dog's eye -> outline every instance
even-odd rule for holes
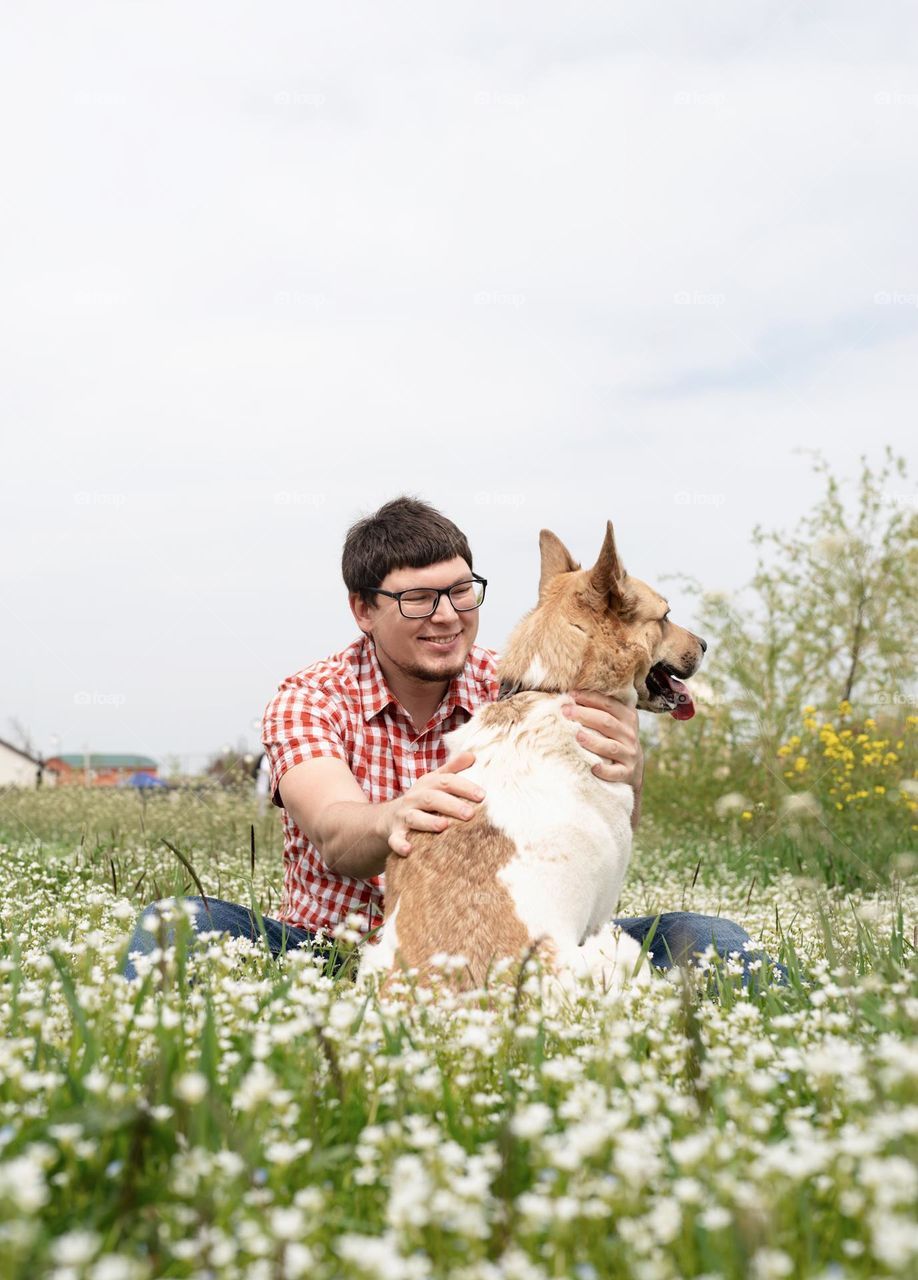
[[[660,623],[669,621],[670,611],[666,611],[668,612],[660,619]]]

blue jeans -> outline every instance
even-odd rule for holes
[[[667,912],[660,915],[618,919],[614,922],[641,945],[656,922],[648,953],[655,967],[665,971],[675,964],[685,964],[712,944],[723,958],[737,951],[743,962],[743,985],[748,985],[755,973],[748,967],[751,961],[761,961],[763,968],[773,964],[779,975],[777,981],[786,982],[786,970],[761,952],[743,949],[750,937],[740,926],[724,918],[683,912]],[[218,930],[234,937],[242,936],[257,942],[261,937],[261,927],[249,908],[208,897],[205,904],[200,897],[183,899],[196,907],[194,927],[197,932]],[[261,922],[270,952],[275,958],[285,951],[312,944],[316,938],[312,932],[263,916]],[[132,957],[135,953],[150,954],[158,944],[158,938],[144,926],[144,917],[155,908],[155,904],[141,915],[134,930],[123,973],[131,981],[138,976]],[[170,941],[174,931],[170,925],[166,939]]]

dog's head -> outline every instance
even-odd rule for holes
[[[611,521],[594,568],[583,570],[556,535],[547,529],[540,533],[541,567],[538,603],[513,632],[499,666],[502,690],[541,689],[566,692],[576,688],[604,692],[647,711],[671,713],[677,719],[689,719],[694,713],[694,704],[682,681],[692,676],[700,665],[706,646],[704,640],[669,620],[667,602],[657,591],[625,572],[617,552]]]

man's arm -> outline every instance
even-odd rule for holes
[[[344,875],[365,879],[380,874],[384,869],[388,848],[383,822],[384,805],[371,805],[347,765],[337,759],[316,757],[289,768],[278,783],[278,790],[284,806],[296,825],[318,848],[328,868]]]
[[[472,753],[465,753],[441,768],[423,776],[409,791],[391,801],[371,805],[345,762],[329,757],[316,757],[287,769],[278,785],[282,802],[298,828],[316,845],[328,869],[342,875],[365,880],[382,873],[390,851],[405,856],[410,852],[409,831],[443,831],[450,818],[468,820],[484,793],[473,783],[457,776],[474,762]]]

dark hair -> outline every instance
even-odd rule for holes
[[[390,571],[401,568],[420,568],[458,557],[463,557],[472,569],[472,554],[466,537],[456,525],[427,503],[409,496],[402,496],[384,504],[379,510],[353,524],[347,533],[342,558],[342,572],[348,591],[359,593],[365,603],[372,604],[377,599],[367,588],[379,585]]]

